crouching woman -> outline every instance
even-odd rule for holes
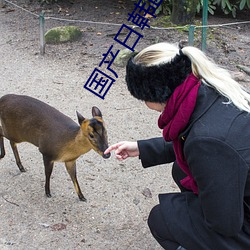
[[[188,46],[181,49],[172,44],[164,43],[159,43],[146,48],[129,60],[126,69],[126,81],[128,89],[134,97],[144,102],[151,109],[161,112],[158,123],[163,132],[163,137],[133,142],[124,141],[110,146],[105,153],[114,150],[117,158],[122,161],[128,157],[139,157],[144,168],[166,163],[173,162],[172,173],[174,180],[180,188],[180,192],[163,194],[159,194],[159,204],[152,209],[148,219],[148,224],[152,234],[163,248],[171,250],[179,249],[198,250],[250,250],[250,105],[250,94],[233,80],[228,72],[217,65],[197,48]]]

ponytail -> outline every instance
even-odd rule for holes
[[[181,52],[190,59],[192,63],[192,70],[194,75],[202,80],[204,84],[213,88],[217,90],[221,95],[225,96],[229,101],[225,104],[232,103],[238,108],[247,112],[250,112],[250,94],[237,82],[232,78],[228,71],[224,69],[217,65],[210,59],[200,50],[194,47],[189,46],[182,48]]]

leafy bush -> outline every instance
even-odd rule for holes
[[[238,10],[240,11],[246,8],[250,9],[250,0],[208,0],[208,10],[210,14],[214,15],[215,11],[218,6],[220,7],[224,14],[230,14],[234,17],[236,17],[237,11]],[[175,1],[173,0],[163,0],[161,6],[156,10],[156,14],[162,13],[166,15],[167,14],[171,14],[172,5],[172,1]],[[197,6],[197,13],[200,13],[202,9],[204,0],[199,0],[199,2]],[[141,0],[141,5],[145,3],[149,5],[149,2],[152,6],[152,3],[151,3],[146,0]],[[138,3],[140,1],[138,0],[131,0]],[[193,0],[188,0],[191,1]]]
[[[241,10],[240,11],[246,8],[250,9],[250,0],[214,0],[212,1],[208,0],[208,9],[209,13],[213,15],[215,10],[216,10],[216,6],[220,6],[220,7],[224,14],[231,14],[235,19],[237,12],[237,10]],[[200,0],[198,5],[197,8],[197,12],[199,13],[202,8],[204,0]]]
[[[208,0],[208,12],[213,15],[214,15],[214,11],[216,10],[216,7],[213,3],[213,1]],[[197,13],[200,13],[203,7],[203,0],[201,0],[198,2],[197,9]]]
[[[250,9],[250,0],[235,0],[237,1],[229,0],[214,0],[213,4],[216,5],[221,6],[222,11],[226,14],[227,14],[231,13],[233,17],[236,17],[236,13],[238,9],[240,10],[244,10],[242,9],[246,8]]]

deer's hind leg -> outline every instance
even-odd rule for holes
[[[0,159],[2,159],[5,155],[4,141],[2,128],[0,125],[0,148],[1,152],[0,155]]]
[[[20,159],[16,144],[15,142],[10,140],[10,144],[13,151],[15,157],[16,163],[18,167],[21,172],[25,172],[26,171],[23,166]]]
[[[68,161],[70,162],[65,162],[65,165],[68,172],[70,176],[72,181],[73,181],[74,186],[80,200],[82,201],[86,201],[86,199],[82,193],[77,179],[76,172],[76,162],[74,161]]]

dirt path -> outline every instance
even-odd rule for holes
[[[78,179],[83,192],[87,199],[87,204],[78,200],[71,181],[62,164],[56,164],[51,181],[52,199],[47,199],[44,194],[44,172],[41,155],[35,147],[27,144],[20,144],[19,149],[22,161],[28,172],[21,174],[15,164],[13,154],[6,140],[6,157],[1,160],[0,195],[0,249],[7,249],[128,249],[161,249],[150,234],[146,221],[149,211],[158,201],[158,193],[177,191],[170,176],[171,167],[161,166],[146,170],[142,168],[138,159],[130,159],[121,163],[114,159],[104,160],[94,152],[90,152],[77,160]],[[0,9],[0,76],[1,96],[8,93],[26,94],[40,99],[52,105],[76,121],[75,110],[90,118],[92,106],[97,105],[102,110],[107,126],[111,144],[123,140],[136,140],[162,135],[156,125],[158,114],[150,111],[141,103],[130,96],[124,84],[124,68],[115,68],[119,78],[111,88],[104,101],[82,88],[94,68],[98,66],[103,54],[114,42],[113,38],[106,35],[114,32],[114,27],[80,25],[86,31],[81,41],[71,44],[65,44],[58,46],[47,46],[45,57],[39,56],[38,18],[8,6],[4,9]],[[113,4],[118,1],[108,1],[107,6],[100,6],[100,1],[86,1],[84,8],[80,8],[80,1],[75,1],[76,5],[62,8],[63,12],[54,14],[75,18],[123,23],[129,10],[125,2]],[[210,43],[209,53],[221,63],[227,62],[231,70],[236,70],[237,63],[249,66],[249,28],[245,27],[243,32],[236,33],[238,39],[227,41],[224,45],[221,39],[218,44]],[[184,36],[170,31],[148,31],[138,49],[159,39],[178,40]],[[46,29],[61,24],[51,21],[46,23]],[[41,10],[37,6],[29,5],[28,8],[37,13]],[[48,14],[55,13],[56,7]],[[218,48],[217,55],[214,48]],[[107,9],[104,13],[102,7]],[[228,34],[230,38],[234,35]]]

